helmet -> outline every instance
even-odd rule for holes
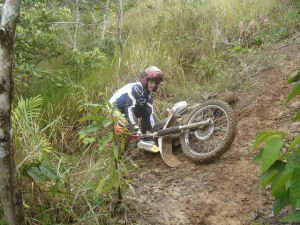
[[[148,80],[152,80],[156,82],[156,86],[154,90],[152,91],[156,91],[157,89],[158,84],[162,81],[163,81],[163,74],[161,70],[154,66],[151,66],[147,68],[140,74],[140,81],[144,88],[147,90],[147,84]]]

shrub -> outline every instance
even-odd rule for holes
[[[258,134],[252,149],[256,149],[264,141],[264,146],[254,159],[254,161],[261,164],[262,170],[262,175],[259,182],[261,187],[265,190],[268,184],[271,184],[272,194],[275,198],[273,205],[274,216],[278,215],[282,209],[289,205],[291,206],[291,213],[279,220],[282,222],[300,222],[300,144],[300,134],[295,137],[288,145],[289,146],[286,150],[285,140],[286,134],[279,131],[273,132],[263,131]],[[289,83],[294,83],[293,88],[287,97],[286,104],[294,98],[300,93],[300,71],[294,71],[290,76]],[[294,120],[300,120],[300,112],[299,110]]]

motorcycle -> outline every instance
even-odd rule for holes
[[[182,162],[173,154],[172,149],[175,142],[180,143],[184,154],[186,156],[194,162],[199,163],[210,162],[220,157],[227,150],[228,150],[235,137],[236,129],[236,122],[232,108],[226,103],[220,100],[207,100],[199,104],[193,105],[189,105],[185,100],[174,104],[172,108],[168,110],[168,117],[165,119],[158,122],[154,127],[152,133],[147,133],[141,136],[135,134],[131,134],[126,138],[133,139],[138,138],[137,147],[152,152],[160,152],[162,158],[167,165],[171,167],[178,167]],[[114,130],[117,133],[123,133],[124,129],[120,125],[115,125]]]

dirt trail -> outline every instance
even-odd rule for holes
[[[258,184],[261,167],[251,162],[253,156],[250,151],[257,133],[263,130],[281,130],[289,134],[291,139],[300,131],[300,123],[291,123],[292,118],[300,106],[300,101],[293,101],[288,107],[284,107],[283,103],[292,86],[286,83],[289,73],[300,66],[300,35],[298,34],[292,38],[272,47],[269,54],[276,61],[272,67],[263,71],[259,77],[253,78],[249,72],[249,79],[255,79],[255,83],[245,90],[236,93],[239,100],[233,107],[238,120],[237,135],[230,149],[218,160],[209,164],[195,165],[187,160],[180,151],[174,151],[184,164],[177,168],[170,168],[165,165],[160,156],[145,152],[139,152],[138,156],[143,162],[143,167],[133,176],[136,193],[132,198],[137,207],[139,215],[133,213],[128,216],[128,224],[148,224],[179,225],[183,224],[200,225],[244,225],[256,223],[268,224],[272,219],[271,215],[272,209],[272,198],[268,192],[261,191]],[[256,65],[249,65],[250,69]]]

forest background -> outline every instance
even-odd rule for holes
[[[17,169],[24,202],[27,224],[114,224],[118,217],[126,216],[126,210],[133,210],[134,206],[126,198],[126,191],[133,188],[130,184],[130,171],[138,169],[138,163],[126,157],[120,161],[122,171],[111,173],[110,161],[114,146],[109,144],[112,139],[109,132],[110,120],[103,120],[103,129],[94,136],[81,136],[77,133],[92,121],[100,118],[91,115],[97,110],[102,109],[113,92],[126,83],[136,81],[143,68],[152,65],[159,67],[165,73],[165,79],[156,94],[155,111],[158,118],[163,118],[166,114],[166,108],[178,100],[198,101],[203,93],[220,93],[230,90],[235,91],[251,85],[251,80],[242,75],[248,70],[245,60],[261,62],[264,58],[264,50],[273,44],[299,31],[299,10],[300,2],[295,0],[184,0],[125,0],[121,1],[81,0],[23,0],[16,35],[14,70],[15,89],[13,111],[13,123],[15,131],[15,142]],[[261,69],[258,64],[255,69],[258,75]],[[119,186],[123,196],[120,203]],[[6,223],[0,219],[0,224]]]

